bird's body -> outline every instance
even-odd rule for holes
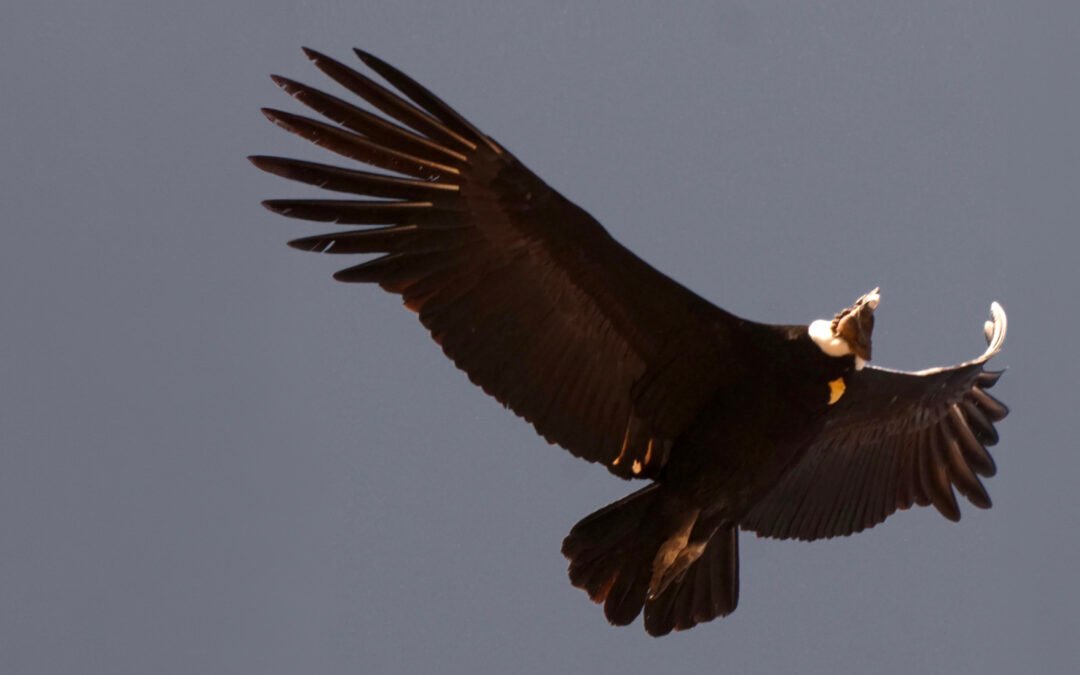
[[[625,479],[649,479],[650,485],[578,522],[563,543],[572,583],[603,604],[612,623],[629,624],[644,610],[646,630],[657,636],[729,614],[738,602],[738,529],[778,538],[815,539],[857,533],[914,504],[932,504],[950,519],[959,519],[953,486],[977,506],[987,508],[990,500],[976,475],[991,476],[995,468],[985,447],[998,441],[993,425],[1008,411],[985,392],[1000,376],[982,368],[1004,342],[1005,316],[995,303],[987,330],[988,350],[978,359],[949,368],[906,374],[868,367],[876,289],[833,318],[806,325],[771,325],[738,318],[692,293],[617,243],[591,216],[541,181],[511,154],[402,72],[364,52],[356,53],[399,94],[330,58],[306,49],[318,68],[387,116],[383,118],[309,86],[275,76],[276,83],[336,126],[276,110],[263,111],[273,122],[331,151],[398,175],[355,170],[277,157],[252,157],[256,166],[280,176],[365,199],[294,199],[265,202],[269,209],[293,217],[352,225],[385,225],[305,237],[289,244],[314,252],[383,254],[334,275],[343,282],[372,282],[401,295],[445,352],[475,383],[532,424],[543,437]]]
[[[728,518],[736,522],[748,505],[774,484],[781,474],[805,451],[808,441],[816,436],[824,421],[831,390],[829,383],[853,372],[853,358],[836,359],[825,356],[806,336],[806,327],[787,328],[775,342],[762,340],[747,346],[746,353],[749,357],[743,366],[732,365],[732,380],[716,391],[674,445],[668,461],[658,478],[693,497],[693,501],[703,508],[721,505]]]

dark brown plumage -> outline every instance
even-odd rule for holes
[[[278,110],[263,111],[277,125],[340,155],[390,173],[377,173],[278,157],[251,157],[257,167],[280,176],[347,195],[341,199],[289,199],[264,202],[270,210],[291,217],[363,227],[294,239],[296,249],[335,254],[378,254],[336,274],[338,281],[375,283],[402,297],[450,358],[479,386],[534,426],[545,439],[624,478],[651,478],[654,483],[578,522],[563,544],[573,583],[587,591],[614,624],[630,624],[644,609],[646,630],[657,636],[729,614],[738,604],[738,528],[770,537],[812,539],[850,534],[879,523],[898,509],[931,503],[949,519],[960,518],[953,486],[979,508],[989,508],[990,500],[978,477],[995,472],[986,447],[998,441],[993,425],[1008,411],[985,392],[1001,375],[983,370],[1004,339],[1005,315],[995,304],[987,334],[990,347],[980,359],[951,368],[907,374],[867,367],[877,293],[868,294],[829,324],[775,326],[747,321],[714,306],[654,269],[619,244],[588,214],[549,187],[504,149],[403,73],[359,49],[356,55],[397,92],[316,51],[304,50],[318,68],[384,116],[306,85],[275,75],[274,82],[333,124]]]

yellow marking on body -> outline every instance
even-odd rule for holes
[[[830,395],[828,404],[832,405],[839,401],[845,392],[846,386],[844,379],[842,377],[834,379],[828,383],[830,390]]]
[[[644,460],[644,464],[648,465],[651,459],[655,439],[651,438],[650,439],[647,445],[647,449],[646,454]]]
[[[632,465],[632,470],[633,474],[637,475],[641,473],[643,466],[640,460],[635,459]]]

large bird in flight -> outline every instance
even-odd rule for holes
[[[994,426],[1008,410],[986,392],[1001,376],[984,366],[1002,347],[1007,321],[996,302],[984,330],[989,347],[979,358],[956,366],[909,373],[869,367],[873,321],[880,298],[876,288],[833,317],[806,325],[770,325],[747,320],[718,308],[658,271],[615,241],[595,219],[543,182],[512,154],[407,75],[364,51],[355,54],[390,87],[326,56],[304,49],[317,68],[381,114],[287,78],[273,76],[276,84],[330,123],[279,110],[263,110],[270,121],[328,150],[380,170],[375,172],[271,156],[250,158],[261,170],[346,195],[339,199],[266,200],[266,208],[286,216],[353,227],[289,241],[294,248],[329,254],[378,254],[334,274],[339,281],[373,283],[401,296],[446,354],[475,384],[533,425],[541,437],[623,478],[649,481],[647,486],[579,521],[563,542],[571,582],[603,606],[610,623],[628,625],[643,611],[647,632],[660,636],[732,613],[738,602],[738,533],[741,528],[768,537],[809,540],[849,535],[880,523],[896,511],[930,503],[952,521],[960,515],[954,488],[980,509],[992,503],[979,478],[996,473],[986,448],[999,440]]]

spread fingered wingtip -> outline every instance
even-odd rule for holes
[[[437,119],[475,148],[476,142],[482,143],[498,155],[503,153],[503,149],[474,126],[447,104],[413,79],[395,67],[370,53],[355,47],[353,51],[360,60],[425,112]]]

